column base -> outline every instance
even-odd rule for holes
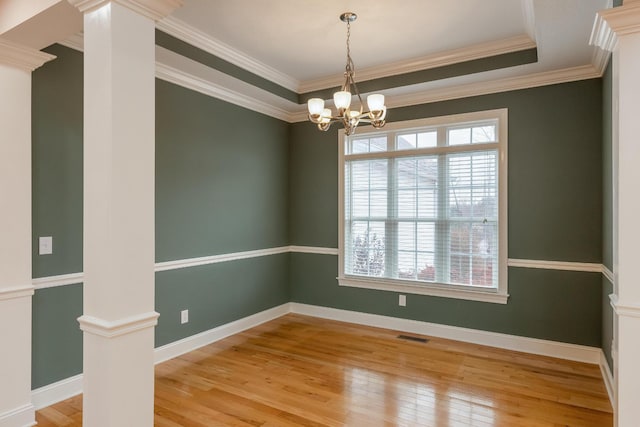
[[[0,374],[1,381],[0,386],[0,427],[18,427],[35,425],[35,410],[31,400],[31,312],[32,296],[34,292],[33,285],[0,289],[0,335],[2,339]]]
[[[83,355],[84,366],[83,385],[84,397],[83,424],[94,427],[125,426],[152,426],[154,418],[154,329],[157,322],[158,313],[150,312],[113,322],[86,316],[81,317],[79,321],[84,332]]]
[[[32,404],[28,404],[0,414],[0,427],[29,427],[34,426],[37,424],[35,420],[35,409]]]

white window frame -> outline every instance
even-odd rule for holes
[[[339,131],[338,142],[339,182],[338,186],[339,226],[339,285],[343,286],[382,290],[403,293],[427,295],[485,302],[507,304],[508,295],[508,223],[507,204],[508,188],[507,182],[508,174],[507,138],[508,134],[508,109],[492,110],[389,123],[382,129],[376,129],[371,126],[358,127],[357,136],[386,134],[391,132],[396,133],[418,128],[447,126],[487,120],[498,120],[497,132],[498,136],[498,243],[498,288],[479,289],[469,286],[419,282],[407,280],[345,275],[345,162],[345,150],[346,136],[344,130]]]

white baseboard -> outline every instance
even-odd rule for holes
[[[281,305],[249,316],[220,326],[212,329],[168,344],[155,349],[155,364],[171,359],[227,337],[259,325],[282,316],[289,312],[289,302]]]
[[[613,376],[606,358],[604,353],[601,349],[600,354],[600,359],[599,364],[601,372],[608,395],[612,406],[615,410],[616,406],[615,395],[614,391],[615,389]]]
[[[0,427],[30,427],[36,425],[35,418],[35,409],[32,404],[28,404],[0,414]]]
[[[297,303],[291,303],[291,312],[311,316],[365,325],[420,334],[483,345],[564,359],[595,364],[600,364],[600,348],[518,336],[419,321],[372,314]]]
[[[32,391],[32,402],[36,410],[38,410],[82,393],[82,374],[81,374],[67,378],[52,384],[41,387]]]

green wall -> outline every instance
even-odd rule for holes
[[[156,261],[160,262],[284,246],[288,245],[287,210],[288,186],[288,125],[281,121],[160,80],[156,80]],[[156,347],[284,303],[289,302],[288,275],[288,253],[156,273],[156,310],[161,314],[156,331]],[[182,309],[189,309],[190,323],[183,325],[179,323]]]
[[[602,256],[602,173],[601,150],[602,119],[601,80],[584,81],[394,109],[389,112],[388,121],[397,121],[500,108],[509,109],[509,258],[600,263]],[[602,303],[600,274],[591,273],[509,268],[509,303],[505,305],[414,295],[409,295],[406,309],[398,307],[396,293],[343,287],[337,285],[337,257],[325,255],[292,254],[290,276],[293,301],[539,338],[595,346],[601,346],[601,321]],[[290,179],[290,238],[293,245],[337,247],[337,129],[321,134],[309,122],[292,125]]]
[[[41,277],[82,272],[82,223],[83,207],[82,203],[83,161],[83,57],[81,53],[58,45],[54,45],[44,51],[56,55],[57,59],[34,71],[32,77],[32,221],[33,236],[32,245],[34,249],[32,255],[33,277]],[[53,236],[53,254],[40,256],[37,252],[39,236]]]
[[[337,130],[321,133],[310,123],[289,124],[163,81],[156,80],[156,258],[158,262],[289,245],[337,247]],[[509,304],[503,305],[409,294],[407,308],[398,307],[395,293],[337,286],[337,256],[288,253],[156,273],[156,310],[161,314],[156,332],[157,347],[290,301],[320,305],[572,343],[606,347],[610,339],[610,306],[604,302],[611,288],[595,273],[509,268]],[[607,134],[607,116],[602,114],[602,103],[607,101],[607,87],[599,79],[394,109],[388,114],[391,121],[404,120],[505,107],[509,109],[509,257],[514,258],[606,263],[610,254],[607,162],[601,135]],[[56,44],[46,50],[59,57],[33,73],[33,243],[36,250],[38,236],[54,236],[54,255],[33,255],[33,276],[39,277],[82,272],[82,54]],[[40,387],[82,372],[82,337],[76,319],[82,314],[82,285],[77,284],[35,291],[33,315],[33,387]],[[179,311],[190,309],[190,323],[180,325]]]
[[[32,273],[34,278],[82,272],[82,213],[83,147],[82,143],[83,123],[83,57],[81,53],[58,45],[54,45],[44,50],[58,57],[32,73],[32,248]],[[32,323],[32,387],[36,388],[82,373],[82,334],[76,320],[82,313],[82,284],[37,290],[33,298]],[[53,255],[38,255],[38,236],[53,236]]]
[[[156,258],[159,262],[288,245],[288,123],[161,81],[156,80]],[[82,272],[82,113],[83,72],[82,53],[55,45],[45,50],[59,57],[33,73],[33,277],[39,277]],[[289,253],[156,273],[156,309],[160,314],[156,335],[156,347],[290,301],[288,283]],[[82,314],[82,284],[36,290],[33,308],[33,332],[32,387],[37,388],[82,372],[82,336],[76,319]],[[37,236],[53,236],[54,254],[41,256],[37,254]],[[190,309],[190,322],[181,326],[179,312]]]

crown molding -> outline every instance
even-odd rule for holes
[[[156,28],[191,45],[203,50],[209,53],[281,86],[292,91],[297,91],[300,85],[299,81],[281,72],[218,40],[174,17],[169,16],[155,24]]]
[[[167,16],[176,9],[182,6],[183,0],[68,0],[71,5],[76,7],[83,13],[91,12],[110,3],[116,3],[152,20],[157,21]]]
[[[389,102],[388,108],[421,104],[468,97],[511,91],[582,80],[600,77],[600,73],[591,65],[580,66],[532,74],[523,76],[505,78],[492,81],[474,83],[452,87],[442,88],[430,91],[393,97]]]
[[[183,71],[161,63],[156,62],[156,77],[161,79],[178,85],[213,97],[281,120],[290,122],[291,116],[289,112],[273,105],[215,83],[192,75]]]
[[[600,75],[604,74],[604,73],[609,62],[611,56],[611,52],[594,46],[594,51],[593,51],[591,63],[595,69],[599,72]]]
[[[601,73],[591,65],[575,67],[532,74],[524,76],[513,77],[442,88],[424,90],[402,95],[394,95],[390,94],[387,98],[388,109],[430,103],[463,98],[524,89],[601,77]],[[291,122],[297,122],[308,121],[306,109],[292,113]]]
[[[604,50],[611,52],[616,48],[618,37],[625,35],[632,34],[640,32],[640,1],[625,2],[622,6],[608,9],[598,12],[596,16],[590,39],[590,44],[597,46]]]
[[[0,39],[0,63],[11,67],[20,69],[24,71],[31,72],[41,66],[45,63],[56,58],[56,56],[28,47],[17,44],[6,40]]]
[[[419,58],[415,58],[388,64],[381,66],[358,69],[357,76],[359,81],[366,81],[430,69],[483,58],[535,48],[537,44],[527,35],[521,35],[505,39],[437,53]],[[305,93],[342,85],[344,78],[340,73],[333,76],[302,82],[298,89],[298,93]]]
[[[60,45],[82,52],[84,51],[84,36],[83,32],[79,32],[70,36],[63,40],[58,42]]]

